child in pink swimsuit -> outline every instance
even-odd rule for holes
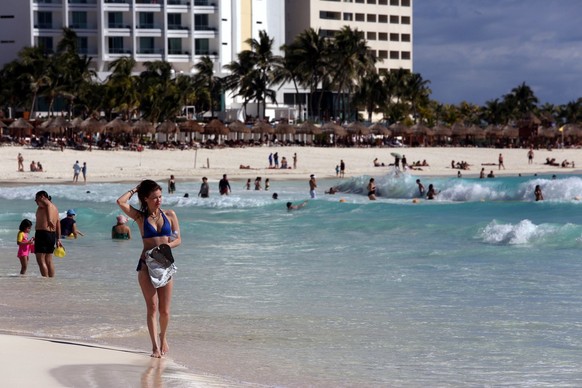
[[[24,219],[21,223],[19,227],[19,231],[17,235],[18,252],[16,256],[20,259],[21,265],[21,269],[20,274],[22,275],[26,273],[30,253],[34,253],[34,237],[29,240],[28,238],[28,234],[30,231],[32,226],[32,222],[28,219]]]

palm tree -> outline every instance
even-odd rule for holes
[[[538,103],[538,99],[531,88],[523,82],[522,84],[512,89],[510,93],[504,96],[504,102],[506,102],[512,113],[514,118],[520,118],[524,116],[528,113],[534,111]]]
[[[131,112],[136,110],[139,105],[139,95],[138,88],[139,80],[136,76],[132,75],[133,70],[136,64],[135,58],[127,57],[122,57],[110,63],[108,68],[111,72],[106,81],[107,87],[108,104],[111,110],[117,109],[123,112],[126,119],[130,118]]]
[[[363,77],[360,80],[358,88],[353,97],[353,104],[359,108],[364,108],[368,114],[368,121],[372,122],[372,113],[381,111],[381,110],[388,97],[387,91],[380,76],[375,71],[368,73]]]
[[[24,47],[19,54],[20,61],[23,67],[20,77],[26,80],[29,86],[32,100],[30,104],[30,118],[34,117],[34,113],[36,105],[37,97],[44,87],[52,82],[49,71],[49,67],[50,59],[44,49],[40,47]]]
[[[374,70],[375,59],[361,34],[357,29],[353,30],[348,26],[344,26],[340,31],[335,34],[332,44],[333,49],[331,50],[329,55],[331,68],[330,83],[337,93],[338,105],[342,104],[342,109],[343,117],[346,118],[346,111],[345,94],[350,95],[354,89],[359,74],[365,74]]]
[[[214,64],[212,60],[209,56],[205,56],[200,59],[200,61],[194,66],[197,72],[194,76],[194,82],[199,99],[203,95],[209,103],[209,108],[211,112],[211,117],[214,117],[214,113],[217,99],[219,98],[222,89],[221,78],[214,75]]]
[[[285,54],[285,58],[295,65],[296,73],[298,77],[298,81],[301,86],[309,90],[309,106],[308,113],[310,117],[317,116],[321,116],[321,105],[323,93],[320,95],[316,105],[313,96],[328,73],[328,54],[330,50],[329,40],[321,36],[319,31],[310,28],[297,35],[293,42],[284,49]]]
[[[251,52],[247,50],[241,52],[237,54],[238,61],[233,61],[223,67],[231,73],[223,79],[224,90],[233,90],[233,97],[241,97],[243,100],[242,106],[245,113],[247,104],[254,98],[254,92],[252,88],[251,76],[254,68],[254,65],[251,59]]]

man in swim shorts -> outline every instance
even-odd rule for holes
[[[53,253],[55,246],[62,246],[60,239],[60,226],[59,215],[57,207],[51,202],[51,198],[46,191],[40,191],[36,193],[35,200],[38,207],[36,212],[35,237],[35,253],[42,277],[54,277],[55,273],[54,265],[52,259]]]

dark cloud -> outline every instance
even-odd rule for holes
[[[582,13],[582,0],[551,1],[547,0],[417,0],[413,2],[414,10],[414,71],[431,81],[432,98],[444,103],[457,103],[465,101],[481,105],[486,101],[502,97],[523,82],[531,87],[541,103],[563,104],[582,97],[582,27],[579,18]]]

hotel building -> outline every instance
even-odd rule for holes
[[[142,72],[144,62],[162,60],[170,62],[177,73],[194,74],[194,66],[201,57],[208,55],[214,61],[216,76],[226,76],[223,66],[237,59],[237,53],[248,48],[244,42],[250,38],[258,38],[259,31],[265,30],[274,41],[273,49],[275,54],[281,54],[279,47],[307,28],[320,29],[321,33],[330,36],[346,24],[363,32],[368,44],[382,62],[377,65],[379,69],[412,68],[412,0],[170,0],[3,0],[0,12],[0,66],[16,58],[19,51],[26,46],[42,46],[49,51],[55,49],[65,27],[73,29],[77,33],[79,51],[93,58],[93,65],[101,81],[107,77],[109,64],[122,56],[132,56],[137,62],[136,72]],[[295,89],[287,86],[278,91],[278,103],[294,104]],[[225,108],[237,109],[240,105],[225,95]],[[247,111],[253,112],[251,103]]]

